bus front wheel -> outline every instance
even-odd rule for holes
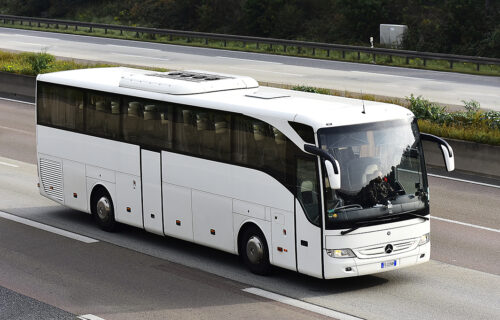
[[[263,275],[268,275],[271,270],[271,266],[269,262],[269,253],[266,241],[264,236],[261,231],[256,228],[250,228],[245,230],[242,238],[240,252],[244,263],[250,271],[256,274]]]
[[[94,198],[94,206],[93,204],[94,212],[94,216],[98,225],[102,229],[106,231],[114,231],[116,227],[116,223],[114,215],[114,209],[112,201],[110,195],[105,191],[103,190],[98,192]]]

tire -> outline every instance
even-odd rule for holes
[[[240,254],[244,263],[249,270],[253,273],[260,275],[269,275],[271,272],[271,266],[269,262],[269,252],[266,240],[264,236],[261,231],[256,228],[250,228],[245,230],[242,238],[240,250]]]
[[[110,196],[108,192],[102,190],[97,193],[94,199],[93,204],[93,209],[94,217],[97,223],[101,229],[111,232],[115,230],[117,224],[115,220],[113,203]]]

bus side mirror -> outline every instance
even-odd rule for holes
[[[438,143],[442,152],[443,158],[447,171],[452,171],[455,169],[455,165],[453,149],[451,147],[445,140],[439,137],[429,134],[424,133],[420,133],[420,139]]]
[[[340,169],[339,164],[337,160],[332,160],[336,163],[337,173],[335,173],[334,165],[333,164],[330,160],[326,159],[324,162],[331,189],[335,190],[340,189],[341,185],[341,180]]]
[[[448,146],[442,144],[440,145],[443,156],[445,163],[447,171],[450,172],[454,170],[455,169],[455,165],[454,156],[452,148],[448,145]]]

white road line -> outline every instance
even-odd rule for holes
[[[46,44],[36,43],[27,42],[23,41],[17,41],[11,40],[10,42],[22,44],[27,45],[45,46],[46,46]]]
[[[303,76],[302,74],[298,74],[282,72],[265,70],[248,68],[240,67],[236,67],[230,66],[227,68],[229,68],[248,71],[249,70],[260,72],[278,74],[292,76],[304,77]]]
[[[266,298],[302,309],[319,314],[329,317],[341,320],[359,320],[364,318],[355,317],[351,315],[330,309],[309,303],[299,300],[288,297],[264,290],[257,288],[249,287],[251,288],[242,289],[242,291]]]
[[[77,317],[78,319],[85,320],[106,320],[104,319],[99,317],[91,314],[87,314],[85,315],[81,315]]]
[[[0,126],[0,129],[2,129],[16,132],[25,134],[30,135],[35,135],[35,132],[28,131],[24,130],[18,129],[2,126]]]
[[[1,162],[0,160],[0,165],[1,165],[12,167],[17,168],[20,166],[12,164],[4,162]]]
[[[462,222],[448,219],[432,216],[431,215],[431,219],[433,219],[446,222],[462,225],[479,229],[495,232],[500,233],[500,229],[498,229],[490,228],[472,224]]]
[[[35,105],[35,103],[28,102],[19,100],[11,99],[0,97],[0,100],[3,100],[13,102],[22,103],[31,105]]]
[[[254,60],[252,59],[239,58],[220,56],[216,56],[216,58],[228,59],[237,60],[248,62],[251,62],[261,64],[261,63],[270,64],[282,65],[282,63],[269,61]]]
[[[140,55],[129,54],[117,53],[111,53],[114,55],[119,55],[123,56],[136,57],[146,59],[152,59],[157,60],[168,61],[171,59],[166,58],[152,57]]]
[[[0,218],[2,218],[17,222],[23,224],[39,229],[60,235],[69,238],[89,244],[99,242],[98,240],[67,231],[40,223],[24,218],[20,217],[1,211],[0,212]]]
[[[500,190],[500,186],[498,185],[488,184],[474,181],[462,179],[455,178],[438,175],[432,174],[428,174],[428,176],[444,179],[445,179],[462,182],[474,184],[484,186],[496,188],[499,188]]]

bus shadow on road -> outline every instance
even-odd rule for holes
[[[175,238],[156,235],[131,226],[120,224],[115,232],[105,232],[97,226],[91,215],[61,206],[53,206],[51,207],[43,207],[8,209],[10,213],[58,228],[90,237],[168,261],[209,273],[238,282],[241,287],[257,287],[297,298],[306,298],[336,294],[362,290],[383,286],[392,280],[385,274],[373,275],[327,280],[315,278],[282,268],[274,267],[271,276],[260,276],[250,273],[241,262],[238,256],[225,252]],[[397,277],[399,282],[403,277]]]

